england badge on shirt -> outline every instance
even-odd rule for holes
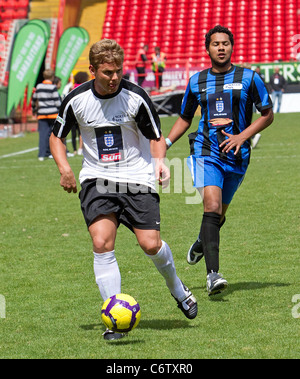
[[[216,109],[218,113],[219,111],[219,113],[224,111],[224,102],[222,98],[217,98],[216,101]]]
[[[208,94],[209,110],[208,119],[211,127],[218,127],[232,122],[232,118],[231,103],[230,93],[222,93]]]
[[[112,147],[114,144],[114,138],[113,134],[105,134],[104,137],[104,142],[107,147]]]
[[[105,127],[99,127],[95,128],[96,139],[98,148],[98,153],[100,162],[105,163],[113,163],[118,162],[124,159],[122,134],[120,126],[111,126]]]

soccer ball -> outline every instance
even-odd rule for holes
[[[113,296],[107,299],[104,303],[101,310],[101,314],[102,320],[107,328],[116,332],[128,332],[134,329],[138,324],[140,320],[141,316],[140,306],[134,298],[129,295],[121,293]]]

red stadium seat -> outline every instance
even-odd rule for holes
[[[20,7],[27,8],[29,5],[29,0],[16,0],[15,2],[18,7]]]
[[[22,8],[20,8],[14,11],[15,17],[15,18],[20,19],[24,19],[28,17],[28,13],[26,9]]]
[[[261,55],[259,54],[255,54],[251,55],[248,55],[248,59],[247,57],[248,62],[252,63],[256,63],[261,61]]]
[[[0,31],[6,33],[8,32],[11,24],[11,20],[4,20],[6,21],[2,21],[0,24]]]
[[[177,59],[169,59],[169,68],[173,63],[177,65],[181,63],[188,57],[190,63],[201,63],[199,56],[203,56],[202,60],[208,64],[209,60],[204,48],[204,37],[208,30],[219,23],[230,28],[234,34],[235,41],[234,56],[235,61],[244,62],[272,61],[282,55],[282,59],[286,59],[290,54],[293,36],[300,33],[298,7],[300,10],[300,0],[179,0],[175,1],[165,0],[108,0],[103,33],[110,33],[121,41],[126,48],[126,52],[132,57],[132,52],[138,48],[140,43],[148,43],[151,48],[159,44],[170,56],[178,54]]]
[[[13,0],[2,0],[0,4],[1,7],[5,9],[14,9],[15,7],[15,1]]]
[[[1,19],[4,20],[12,20],[14,17],[14,10],[12,9],[7,8],[7,9],[4,8],[1,12]]]

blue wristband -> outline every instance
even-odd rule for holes
[[[167,138],[165,139],[167,147],[168,148],[170,148],[172,145],[172,143],[169,138]]]

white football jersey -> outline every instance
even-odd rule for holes
[[[112,95],[101,96],[94,90],[94,80],[84,83],[73,90],[65,97],[54,125],[53,132],[57,137],[64,138],[77,123],[79,127],[83,142],[83,163],[79,178],[81,184],[86,179],[98,178],[123,183],[134,183],[147,186],[155,190],[155,182],[154,165],[150,150],[150,139],[158,139],[161,134],[160,120],[148,95],[142,88],[122,78],[118,91]]]

